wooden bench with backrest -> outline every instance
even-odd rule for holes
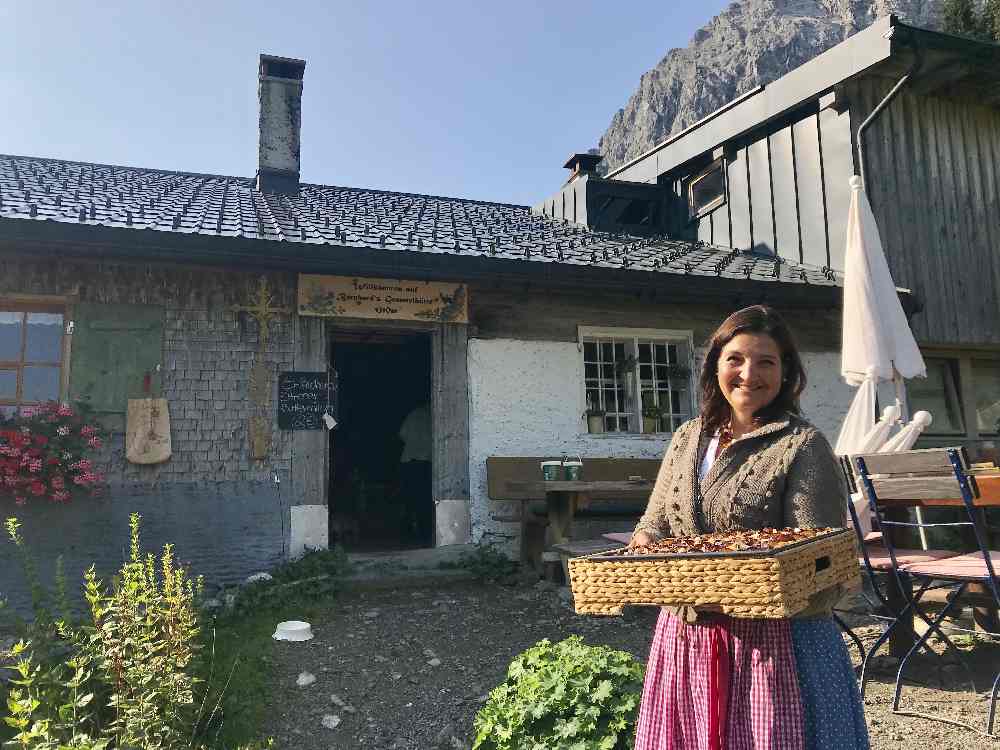
[[[559,460],[560,456],[540,457],[489,457],[486,462],[489,499],[494,502],[517,502],[517,513],[491,513],[490,517],[497,521],[519,523],[521,532],[521,560],[528,563],[541,558],[544,548],[544,530],[548,521],[544,508],[545,494],[509,488],[508,483],[542,479],[540,465],[542,461]],[[661,459],[605,458],[583,458],[582,476],[584,481],[624,481],[637,477],[651,481],[655,480]],[[645,509],[647,498],[637,498],[635,493],[620,494],[611,493],[589,499],[586,506],[577,511],[576,517],[640,516]],[[557,553],[563,556],[574,556],[577,548],[590,550],[595,539],[561,545]]]

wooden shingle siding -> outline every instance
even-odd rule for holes
[[[904,91],[871,127],[866,140],[869,197],[876,217],[891,270],[897,285],[912,288],[924,309],[913,318],[914,331],[921,342],[951,345],[1000,344],[1000,257],[1000,112],[967,100],[916,95]],[[852,121],[859,123],[887,93],[893,81],[871,78],[853,82],[848,90]]]

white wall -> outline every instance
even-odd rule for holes
[[[802,352],[801,354],[807,377],[807,386],[800,401],[803,416],[823,432],[831,444],[835,444],[839,433],[840,425],[857,390],[844,383],[840,376],[840,352]]]
[[[518,529],[515,524],[491,521],[490,512],[512,513],[513,509],[490,501],[487,495],[486,460],[489,456],[578,455],[586,457],[661,458],[670,436],[652,437],[637,435],[589,435],[583,418],[582,359],[576,343],[483,339],[470,339],[468,354],[470,410],[470,486],[472,541],[499,541],[516,537]],[[804,352],[803,357],[809,381],[802,403],[804,416],[821,429],[833,443],[854,392],[839,379],[839,352]],[[695,362],[700,364],[703,353],[698,350]]]
[[[485,533],[492,538],[517,536],[516,524],[491,521],[488,513],[498,511],[504,506],[489,501],[487,494],[486,459],[491,456],[513,456],[580,455],[586,457],[660,458],[668,441],[662,437],[589,435],[583,418],[582,359],[577,343],[470,339],[468,353],[470,408],[470,493],[473,542],[481,541]]]

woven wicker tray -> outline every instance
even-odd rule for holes
[[[860,579],[855,536],[853,530],[842,529],[773,550],[757,551],[626,556],[614,551],[573,558],[568,561],[570,580],[577,614],[621,615],[623,605],[694,606],[701,610],[745,618],[783,618],[791,616],[805,608],[811,595],[835,584],[856,585]]]

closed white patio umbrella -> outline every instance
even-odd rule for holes
[[[893,424],[905,408],[903,378],[926,377],[926,366],[909,326],[888,267],[876,222],[858,175],[850,179],[852,194],[849,212],[845,253],[845,273],[843,297],[841,374],[847,383],[859,388],[842,426],[835,450],[843,456],[879,450],[889,437]],[[875,392],[878,383],[892,381],[896,384],[897,402],[894,410],[887,409],[882,420],[876,422]],[[867,506],[856,498],[855,504],[863,523],[871,526]]]
[[[859,177],[855,175],[850,180],[852,195],[848,219],[843,300],[841,373],[848,384],[857,386],[872,372],[877,382],[926,376],[926,366],[910,329],[887,264],[876,222]]]

